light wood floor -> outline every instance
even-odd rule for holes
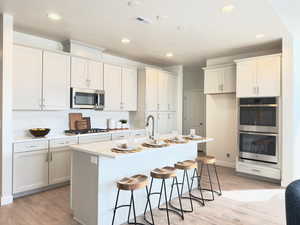
[[[223,192],[223,196],[218,198],[213,202],[208,202],[205,207],[201,207],[198,203],[194,203],[195,209],[193,213],[185,214],[185,220],[183,221],[171,213],[171,225],[181,225],[285,225],[284,204],[284,190],[277,185],[238,176],[236,176],[233,170],[225,168],[219,168]],[[0,225],[78,225],[71,217],[69,206],[69,187],[64,187],[15,200],[13,204],[6,206],[0,208]],[[157,225],[167,225],[165,212],[155,209],[154,213]]]

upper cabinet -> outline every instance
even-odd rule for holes
[[[14,45],[13,52],[13,110],[40,110],[42,106],[42,57],[43,53],[42,50],[24,47],[22,46]]]
[[[130,111],[136,111],[137,109],[137,69],[127,68],[122,68],[122,104],[123,110]]]
[[[70,57],[66,55],[22,46],[15,45],[13,55],[13,110],[63,110],[69,108],[69,99]]]
[[[252,58],[239,60],[235,61],[237,65],[237,97],[273,97],[280,96],[281,88],[281,54],[277,54],[275,55],[271,55]]]
[[[70,71],[70,57],[66,55],[50,52],[44,51],[43,62],[43,110],[66,110],[69,106],[69,93]]]
[[[232,65],[215,68],[204,68],[205,73],[204,84],[204,93],[207,94],[217,94],[228,93],[232,93],[236,92],[236,73],[235,66]]]
[[[146,68],[145,79],[145,105],[146,111],[157,111],[158,107],[158,89],[159,89],[158,85],[158,81],[159,71],[155,69],[150,68]],[[142,83],[141,86],[143,85]]]
[[[103,88],[103,63],[101,62],[91,60],[83,58],[77,57],[72,57],[71,62],[71,87],[81,88],[88,89],[102,90]]]
[[[127,68],[115,65],[104,64],[104,79],[105,101],[105,111],[137,111],[137,68]]]

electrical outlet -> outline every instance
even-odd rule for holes
[[[226,154],[227,158],[230,158],[230,153],[228,153]]]

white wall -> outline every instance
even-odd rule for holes
[[[183,91],[187,90],[191,90],[198,89],[203,90],[204,88],[204,72],[201,66],[197,66],[199,67],[184,67],[183,70]]]
[[[217,164],[220,165],[230,167],[235,167],[235,162],[237,154],[236,144],[237,136],[237,131],[236,98],[235,94],[222,94],[218,95],[207,95],[206,100],[206,136],[214,138],[214,142],[207,143],[206,147],[206,151],[208,155],[215,156],[217,160]],[[229,154],[229,156],[226,155]]]

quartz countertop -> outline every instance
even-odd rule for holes
[[[45,137],[38,138],[29,136],[17,137],[15,137],[13,143],[27,142],[32,141],[40,141],[44,140],[46,141],[55,139],[68,138],[72,138],[88,136],[92,136],[110,134],[126,133],[133,132],[142,131],[146,129],[128,129],[126,130],[116,130],[105,132],[96,133],[92,133],[73,135],[69,135],[62,133],[63,134],[58,134],[48,135]]]
[[[98,142],[86,144],[82,144],[72,145],[70,146],[73,150],[82,152],[94,155],[111,158],[117,158],[125,156],[125,157],[136,154],[142,153],[147,151],[148,150],[157,150],[170,148],[174,147],[179,148],[185,146],[183,145],[191,144],[204,143],[209,142],[215,140],[212,138],[203,138],[202,140],[198,140],[188,141],[187,143],[183,144],[170,144],[170,145],[166,147],[156,148],[149,148],[143,147],[140,145],[148,140],[145,136],[145,138],[139,138],[134,140],[134,142],[133,146],[140,147],[143,149],[142,151],[133,153],[129,153],[125,154],[112,152],[111,149],[119,144],[128,142],[125,140],[110,141],[102,142]],[[165,135],[160,138],[164,139],[172,137],[172,135]]]

